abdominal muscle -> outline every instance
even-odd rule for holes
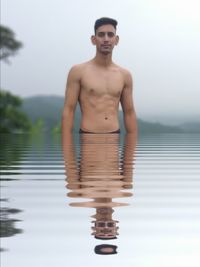
[[[119,129],[118,108],[119,101],[116,99],[114,100],[108,96],[109,97],[101,97],[103,98],[97,100],[92,97],[91,97],[89,101],[82,101],[80,102],[81,112],[82,110],[81,129],[83,130],[92,132],[97,133],[105,133],[115,131]]]

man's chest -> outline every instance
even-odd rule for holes
[[[109,73],[94,72],[92,73],[85,73],[81,80],[81,89],[83,93],[93,95],[99,96],[104,95],[108,95],[118,97],[120,96],[122,91],[124,87],[124,81],[122,76],[118,73],[109,72]]]

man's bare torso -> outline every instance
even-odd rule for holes
[[[81,127],[82,130],[94,132],[111,132],[119,129],[118,111],[121,94],[124,87],[125,86],[124,71],[122,68],[114,64],[108,67],[96,65],[93,61],[90,61],[85,63],[78,66],[80,73],[80,86],[79,101],[81,109],[82,114]]]

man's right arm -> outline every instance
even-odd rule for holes
[[[63,111],[62,116],[62,136],[70,136],[73,130],[75,109],[78,101],[80,90],[80,79],[81,75],[80,72],[80,68],[77,66],[73,66],[68,75],[65,94],[65,99]]]

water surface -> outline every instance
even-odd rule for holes
[[[29,266],[47,267],[60,266],[112,266],[162,267],[169,266],[199,266],[200,225],[200,137],[195,134],[156,134],[140,136],[137,144],[134,139],[116,135],[98,136],[74,136],[74,142],[67,142],[62,149],[59,137],[48,136],[32,137],[24,135],[1,136],[1,150],[0,154],[1,170],[1,267],[8,267],[18,266],[22,267]],[[105,253],[110,255],[99,255],[99,248]]]

